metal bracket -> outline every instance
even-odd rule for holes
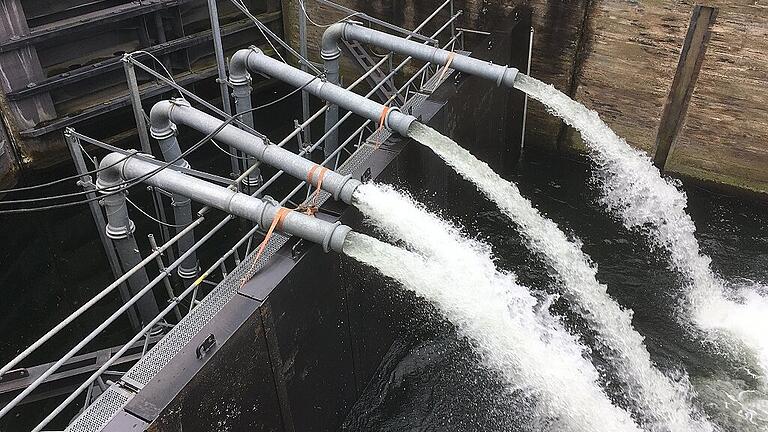
[[[196,357],[201,361],[205,355],[213,349],[217,342],[215,337],[213,334],[209,334],[209,336],[197,347],[196,352]]]

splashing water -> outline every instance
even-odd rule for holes
[[[596,280],[596,270],[577,244],[570,241],[554,222],[542,216],[520,192],[514,184],[503,179],[488,166],[456,143],[423,124],[414,121],[409,132],[410,137],[429,147],[449,165],[465,178],[472,182],[512,220],[516,223],[531,249],[539,253],[556,272],[565,289],[564,296],[576,305],[595,331],[602,350],[630,389],[629,393],[641,410],[643,417],[648,417],[647,427],[653,430],[666,431],[712,431],[712,426],[689,405],[688,385],[685,381],[673,382],[653,367],[649,354],[644,345],[643,337],[632,328],[632,312],[623,309],[608,295],[606,286]]]
[[[350,233],[344,246],[344,253],[373,267],[429,301],[455,326],[459,334],[467,338],[486,366],[499,374],[511,394],[522,392],[536,400],[534,408],[543,430],[562,431],[639,431],[628,413],[612,404],[596,382],[598,375],[591,363],[582,356],[582,348],[555,320],[546,318],[546,308],[539,308],[529,292],[515,283],[514,276],[497,271],[484,245],[462,238],[456,229],[436,218],[421,218],[427,225],[403,218],[397,213],[380,209],[375,205],[367,206],[368,200],[364,193],[355,195],[362,208],[368,210],[381,229],[398,237],[404,237],[419,250],[436,252],[436,255],[427,256],[402,249],[361,234]],[[406,226],[419,226],[418,235],[411,237],[413,230],[399,231]],[[395,203],[382,203],[383,207]]]
[[[597,166],[597,179],[603,195],[602,202],[612,211],[619,214],[627,228],[643,230],[655,245],[668,251],[671,266],[688,280],[687,313],[693,323],[703,330],[710,332],[711,337],[731,351],[739,352],[741,343],[749,347],[764,375],[768,374],[768,297],[754,289],[736,288],[727,290],[724,284],[711,270],[709,257],[701,253],[695,234],[695,224],[686,212],[687,196],[671,182],[664,179],[645,153],[630,146],[600,119],[598,115],[551,86],[520,73],[515,81],[515,87],[542,103],[554,114],[579,131],[588,147],[590,156]]]

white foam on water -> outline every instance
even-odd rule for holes
[[[608,295],[606,286],[598,282],[595,268],[577,243],[570,241],[555,223],[541,215],[511,182],[504,180],[488,166],[456,143],[425,125],[414,121],[409,132],[410,136],[431,149],[458,173],[476,185],[478,189],[498,206],[502,212],[514,222],[531,249],[538,253],[555,271],[564,288],[563,295],[573,304],[589,323],[602,347],[601,351],[616,369],[621,378],[629,388],[628,395],[643,413],[644,426],[652,430],[680,432],[713,430],[712,426],[691,406],[687,382],[684,377],[679,381],[673,381],[655,368],[645,347],[643,337],[633,329],[631,311],[625,310]]]
[[[688,280],[686,296],[688,317],[701,329],[713,333],[712,337],[722,343],[746,344],[752,351],[764,374],[768,374],[768,297],[754,288],[727,289],[724,283],[710,270],[711,259],[701,252],[695,234],[695,225],[686,211],[688,196],[673,183],[664,179],[645,153],[632,147],[601,120],[598,114],[575,101],[553,87],[520,73],[514,86],[543,104],[554,114],[579,131],[588,147],[590,156],[595,163],[604,204],[621,217],[626,227],[644,231],[655,245],[668,251],[671,266]],[[738,351],[740,347],[734,345],[733,350]],[[722,334],[730,336],[724,340]]]
[[[591,363],[583,357],[582,347],[555,320],[546,318],[547,312],[541,308],[526,289],[516,284],[513,275],[498,272],[485,245],[466,239],[453,227],[443,222],[424,225],[381,207],[396,203],[386,202],[369,206],[364,194],[356,193],[356,199],[382,230],[398,238],[404,238],[419,251],[430,251],[429,256],[409,251],[354,232],[348,236],[343,250],[347,255],[373,267],[429,301],[455,326],[460,335],[468,339],[486,367],[498,373],[510,392],[524,391],[538,402],[533,408],[546,430],[590,432],[599,431],[639,431],[627,412],[613,405],[597,383],[598,375]]]

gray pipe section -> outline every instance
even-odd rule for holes
[[[184,168],[190,168],[189,164],[185,159],[180,158],[181,154],[180,146],[176,137],[176,129],[172,128],[164,130],[157,130],[151,127],[150,132],[151,136],[158,141],[162,156],[165,161],[176,161],[172,164]],[[191,200],[182,194],[172,193],[172,205],[175,224],[180,226],[175,228],[177,233],[181,232],[184,228],[192,222],[192,215]],[[185,285],[189,284],[197,277],[198,271],[198,264],[196,254],[193,252],[182,262],[177,271],[178,275],[185,280]],[[179,255],[183,255],[187,251],[194,245],[195,241],[194,233],[191,232],[180,238],[177,244]]]
[[[330,131],[324,142],[324,154],[326,160],[338,147],[338,141],[339,129],[337,128],[331,131],[339,120],[339,112],[338,105],[331,103],[325,113],[324,124],[326,134]],[[334,58],[327,58],[323,54],[325,78],[329,83],[340,87],[340,81],[339,64],[338,60],[340,53]]]
[[[239,120],[247,126],[253,129],[254,125],[251,96],[252,89],[250,76],[247,75],[238,80],[230,80],[235,107],[235,114],[243,114],[239,116]],[[262,180],[260,170],[256,167],[248,176],[244,181],[249,190],[256,190],[262,184]],[[247,170],[256,163],[256,158],[249,157],[243,161],[244,163],[244,170]]]
[[[373,121],[378,125],[385,106],[367,98],[323,80],[317,79],[312,75],[270,57],[254,46],[248,49],[238,51],[237,57],[239,62],[235,67],[231,63],[230,74],[235,70],[240,72],[246,69],[260,72],[297,87],[302,87],[310,93],[318,97]],[[400,112],[398,108],[390,108],[383,125],[388,129],[394,131],[403,136],[408,136],[408,129],[410,125],[417,118]]]
[[[330,26],[323,34],[321,46],[321,55],[326,62],[326,68],[333,67],[327,65],[328,62],[336,63],[338,69],[338,57],[341,52],[339,45],[340,40],[356,41],[382,48],[386,50],[409,56],[419,60],[438,65],[446,65],[452,53],[446,50],[416,42],[375,30],[350,22],[342,22]],[[498,65],[485,61],[458,54],[454,54],[450,67],[463,73],[484,78],[493,81],[499,86],[513,87],[518,70],[510,67]]]
[[[121,265],[126,272],[139,264],[142,259],[134,235],[135,227],[133,222],[129,218],[125,193],[122,192],[104,196],[102,203],[105,208],[107,217],[106,235],[112,239]],[[136,304],[140,321],[143,325],[149,322],[158,315],[159,309],[156,300],[153,295],[149,294],[140,298]],[[132,275],[127,281],[128,286],[131,296],[135,296],[140,291],[150,282],[145,268],[141,268]],[[114,190],[121,181],[103,177],[99,175],[96,185],[100,193],[108,193]]]
[[[189,197],[198,202],[250,220],[262,227],[269,227],[281,206],[277,203],[271,200],[257,198],[189,176],[180,172],[166,169],[162,170],[143,180],[147,184]],[[332,250],[341,253],[345,239],[351,228],[338,222],[336,224],[293,211],[285,216],[282,226],[284,232],[322,245],[325,251]],[[127,180],[133,180],[149,174],[159,167],[154,163],[134,158],[125,159],[124,155],[113,153],[103,158],[100,165],[99,179],[97,183],[98,188],[113,186]],[[105,198],[110,198],[122,195],[116,194]],[[127,219],[127,210],[124,217]]]
[[[305,181],[308,174],[316,164],[281,147],[265,143],[263,139],[247,132],[232,125],[227,125],[216,134],[214,138],[283,171],[292,176]],[[150,113],[150,120],[153,130],[159,131],[173,129],[175,124],[183,124],[206,134],[212,133],[222,125],[223,121],[190,106],[186,101],[181,100],[159,101],[153,107]],[[335,199],[339,199],[348,204],[352,204],[352,195],[361,182],[348,176],[344,176],[334,171],[328,171],[323,180],[322,189],[331,194]],[[312,184],[316,185],[319,178],[317,169],[312,178]]]

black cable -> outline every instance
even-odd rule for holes
[[[62,178],[46,183],[35,185],[17,188],[2,190],[0,190],[0,194],[12,193],[36,189],[51,186],[63,182],[71,180],[78,179],[83,176],[95,174],[103,170],[108,169],[117,164],[123,161],[123,160],[118,161],[111,165],[103,168],[97,168],[93,170],[82,173]],[[132,155],[128,155],[125,159],[126,159]]]
[[[40,207],[0,210],[0,215],[5,214],[15,214],[49,210],[85,204],[122,192],[136,185],[153,176],[199,148],[214,137],[224,128],[231,123],[238,117],[270,106],[286,99],[302,90],[315,80],[325,74],[319,73],[300,87],[277,99],[242,112],[228,118],[214,130],[208,134],[188,149],[172,160],[164,163],[154,170],[146,174],[130,180],[126,180],[113,186],[119,189],[106,193],[101,193],[100,196],[78,201],[45,206]],[[65,194],[60,196],[39,198],[40,201],[92,193],[94,191],[84,191],[74,194]],[[133,153],[114,163],[102,169],[107,169],[133,156]]]

